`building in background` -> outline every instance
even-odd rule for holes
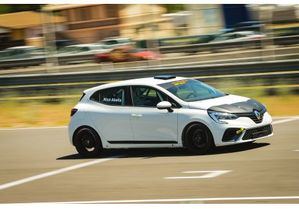
[[[253,17],[257,20],[263,21],[266,25],[266,29],[268,33],[273,33],[274,36],[281,35],[298,35],[299,33],[299,5],[248,5],[248,7]]]
[[[166,10],[163,6],[159,5],[150,4],[137,4],[133,5],[119,5],[119,15],[121,24],[120,29],[121,36],[128,37],[136,40],[147,39],[151,39],[167,37],[174,36],[175,34],[173,22],[171,17],[165,17]]]
[[[65,20],[62,16],[57,16],[45,17],[43,13],[28,11],[24,11],[26,12],[21,12],[4,14],[0,15],[0,28],[3,28],[0,31],[1,43],[0,41],[1,48],[4,48],[17,45],[30,45],[39,47],[43,46],[43,24],[51,22],[56,25],[56,30],[63,30],[62,25]]]
[[[220,30],[224,28],[225,28],[225,23],[223,19],[223,12],[222,5],[218,4],[189,4],[185,5],[186,10],[191,12],[191,14],[188,19],[188,23],[186,26],[186,30],[188,31],[188,35],[203,35],[207,34],[216,33]]]
[[[8,47],[7,44],[10,40],[10,30],[6,28],[2,27],[0,27],[0,50],[4,49]]]
[[[66,25],[66,30],[57,35],[58,38],[71,39],[81,43],[89,43],[96,42],[105,38],[116,36],[120,36],[135,39],[144,39],[153,38],[153,36],[162,37],[173,35],[171,19],[162,17],[162,15],[167,11],[162,6],[156,5],[137,4],[125,5],[107,4],[109,5],[95,5],[81,4],[79,5],[48,5],[43,7],[43,11],[58,14],[66,18],[65,27]]]
[[[70,4],[65,5],[61,4],[59,5],[46,5],[42,10],[46,12],[62,15],[66,19],[65,26],[65,30],[57,34],[57,39],[70,39],[80,43],[88,43],[95,42],[102,39],[106,37],[116,36],[120,36],[119,24],[120,26],[119,10],[118,5],[102,5],[74,4],[70,5]]]
[[[189,17],[188,30],[190,35],[203,35],[215,33],[219,33],[221,31],[229,30],[235,27],[238,23],[243,22],[247,22],[253,20],[250,12],[245,4],[209,4],[207,5],[203,4],[193,5],[187,4],[185,9],[193,13]]]
[[[56,41],[70,40],[74,43],[92,43],[97,42],[105,38],[119,36],[129,38],[136,40],[144,40],[171,37],[175,36],[198,35],[204,35],[218,33],[220,30],[233,28],[237,23],[255,20],[260,20],[267,23],[266,29],[278,31],[282,28],[295,28],[289,34],[298,29],[298,5],[285,6],[277,5],[249,5],[239,4],[235,5],[231,4],[222,5],[218,4],[191,4],[183,5],[180,11],[167,14],[166,6],[153,4],[123,4],[119,5],[115,4],[61,4],[57,5],[43,5],[41,13],[31,11],[12,13],[0,15],[0,48],[3,48],[16,45],[24,45],[43,46],[44,42],[50,43]],[[44,33],[46,38],[43,38]]]
[[[234,28],[238,23],[243,22],[247,22],[252,20],[252,18],[249,11],[248,10],[247,6],[244,4],[223,4],[222,7],[223,12],[224,28],[229,29]]]
[[[189,19],[191,24],[192,23],[191,18],[193,13],[189,11],[178,11],[180,12],[164,14],[163,17],[166,17],[171,18],[172,22],[172,26],[174,27],[175,35],[178,36],[184,36],[190,34],[188,33],[189,27]]]

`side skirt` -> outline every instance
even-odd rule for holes
[[[133,141],[108,141],[108,143],[113,144],[176,144],[179,142],[175,141],[137,141],[131,140]]]

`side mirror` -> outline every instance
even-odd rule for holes
[[[170,102],[166,101],[161,101],[163,102],[159,102],[157,105],[157,108],[161,110],[163,109],[167,109],[169,113],[170,112],[173,112],[172,107],[171,109],[172,106]]]

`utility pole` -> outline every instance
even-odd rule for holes
[[[59,72],[59,67],[58,69],[59,64],[57,56],[57,52],[55,42],[56,39],[55,34],[56,29],[54,24],[53,23],[53,18],[52,11],[43,11],[41,15],[42,15],[43,34],[45,53],[46,65],[46,69],[48,73],[55,72]]]
[[[262,21],[261,32],[265,34],[266,34],[266,41],[262,39],[261,41],[262,55],[263,57],[265,56],[269,56],[269,54],[265,51],[268,49],[273,48],[273,51],[270,51],[270,55],[275,59],[275,46],[274,44],[272,30],[268,28],[271,27],[273,20],[273,12],[272,10],[274,9],[272,5],[268,5],[266,6],[261,6],[261,8],[258,8],[258,12],[260,21]],[[262,59],[266,61],[268,59],[264,58]]]

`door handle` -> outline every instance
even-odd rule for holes
[[[136,114],[134,113],[130,115],[133,117],[142,117],[142,114]]]

